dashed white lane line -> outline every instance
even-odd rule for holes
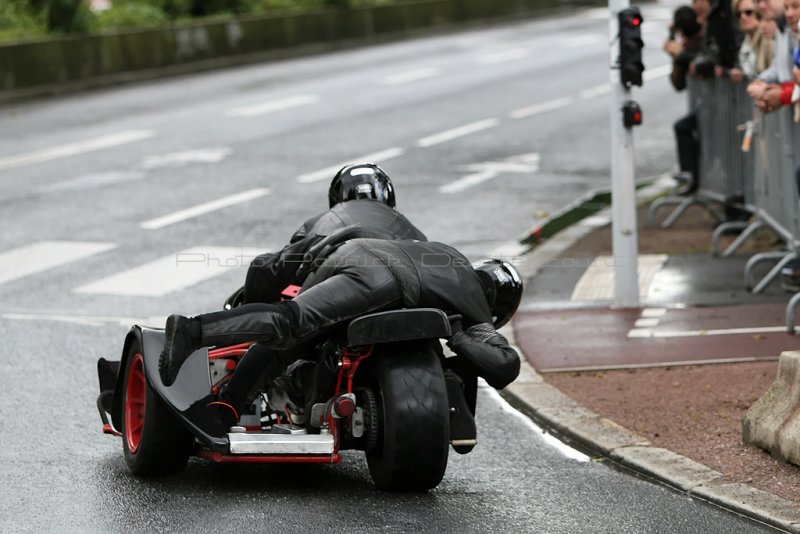
[[[488,129],[495,127],[499,125],[499,120],[495,118],[491,118],[444,131],[421,139],[417,141],[417,146],[422,147],[429,147]]]
[[[160,217],[143,222],[139,227],[149,230],[158,229],[228,207],[255,199],[270,194],[269,188],[258,188],[215,200],[182,210]]]
[[[475,58],[475,62],[480,65],[491,65],[503,63],[527,58],[529,54],[528,50],[523,48],[518,48],[514,49],[510,49],[480,55]]]
[[[0,170],[9,169],[57,159],[109,148],[154,137],[157,133],[153,130],[127,130],[86,140],[53,147],[46,149],[3,158],[0,158]]]
[[[230,147],[208,147],[206,148],[188,150],[153,156],[149,156],[142,162],[142,167],[147,170],[151,170],[161,168],[179,168],[194,163],[217,163],[223,160],[233,152]]]
[[[610,84],[606,83],[580,92],[579,97],[585,100],[590,99],[610,93]]]
[[[310,183],[326,179],[330,179],[344,166],[354,162],[367,162],[380,163],[404,154],[404,150],[398,147],[394,147],[388,149],[362,156],[354,158],[348,161],[322,169],[297,176],[297,181],[301,183]]]
[[[282,99],[263,102],[253,105],[234,108],[226,110],[226,115],[230,117],[244,117],[248,118],[307,105],[313,104],[319,102],[319,97],[316,95],[299,95]]]
[[[99,316],[75,315],[48,313],[0,313],[0,318],[8,320],[31,321],[48,321],[61,322],[89,326],[106,326],[110,324],[114,324],[128,328],[135,324],[163,328],[167,317],[156,316],[144,318],[140,318],[116,316]]]
[[[190,287],[200,282],[222,274],[234,268],[244,268],[258,255],[263,253],[264,249],[257,249],[214,247],[196,247],[181,251],[140,266],[85,285],[75,289],[74,293],[153,297],[161,296]]]
[[[115,248],[117,244],[92,242],[58,241],[43,241],[1,253],[0,254],[0,284],[57,267]]]
[[[427,67],[394,74],[387,76],[380,80],[379,84],[389,86],[394,85],[398,85],[431,78],[439,75],[439,69],[431,67]]]
[[[569,97],[564,97],[512,111],[509,115],[509,118],[514,119],[521,119],[547,112],[557,110],[569,106],[573,101],[573,99]]]

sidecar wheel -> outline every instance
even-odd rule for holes
[[[389,491],[424,491],[437,486],[442,479],[446,468],[449,448],[449,417],[446,387],[440,362],[432,348],[426,342],[392,347],[373,356],[371,371],[376,383],[378,402],[378,412],[382,415],[378,443],[366,455],[371,476],[378,489]]]
[[[172,474],[183,470],[193,447],[193,437],[175,419],[149,385],[147,379],[142,351],[137,341],[130,348],[125,371],[124,396],[122,411],[122,437],[125,460],[128,469],[135,475],[146,476]]]

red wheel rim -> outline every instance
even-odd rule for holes
[[[138,353],[134,357],[129,369],[127,380],[127,384],[125,402],[125,437],[129,451],[136,454],[140,444],[144,426],[146,402],[146,389],[147,385],[146,381],[142,354]]]

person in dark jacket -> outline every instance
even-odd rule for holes
[[[672,38],[665,43],[664,50],[674,59],[670,79],[672,84],[676,91],[683,91],[687,86],[687,77],[692,63],[702,49],[703,33],[703,28],[698,19],[698,14],[692,7],[682,6],[675,10],[671,31],[679,40]],[[680,171],[674,178],[682,185],[681,194],[690,194],[697,190],[699,182],[699,170],[700,154],[697,111],[693,109],[676,121],[673,126],[676,141],[678,160]]]
[[[243,300],[247,303],[273,303],[279,301],[282,291],[289,285],[302,285],[305,272],[297,272],[310,250],[332,234],[346,227],[360,227],[360,237],[372,237],[386,239],[409,239],[427,241],[426,236],[405,217],[395,209],[396,202],[394,189],[390,179],[383,169],[373,163],[358,163],[345,166],[334,176],[328,194],[330,209],[306,221],[292,236],[289,243],[279,253],[266,253],[255,258],[249,267],[245,282]]]
[[[462,367],[483,378],[493,387],[503,388],[517,377],[520,367],[519,356],[497,329],[509,320],[518,307],[522,292],[522,280],[515,268],[506,261],[488,260],[474,268],[461,253],[448,245],[431,242],[352,239],[341,245],[325,258],[317,258],[318,267],[310,273],[296,298],[276,304],[247,304],[228,310],[200,315],[192,318],[172,314],[166,321],[166,342],[159,360],[159,374],[167,387],[173,383],[183,363],[193,351],[206,346],[223,346],[252,341],[271,350],[287,351],[354,318],[368,313],[403,308],[431,307],[440,309],[451,315],[461,315],[461,325],[448,341],[448,346],[456,353]],[[220,421],[213,426],[219,434],[238,420],[238,407],[225,399],[215,400],[210,407]],[[248,352],[242,361],[250,359],[247,376],[237,368],[230,382],[251,380],[256,365],[269,366],[268,355]]]

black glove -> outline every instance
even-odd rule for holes
[[[465,359],[474,368],[477,375],[485,379],[489,385],[498,389],[502,389],[512,382],[518,376],[520,368],[519,356],[503,336],[493,330],[490,325],[475,325],[466,332],[462,331],[455,332],[447,342],[448,347],[454,352]]]

